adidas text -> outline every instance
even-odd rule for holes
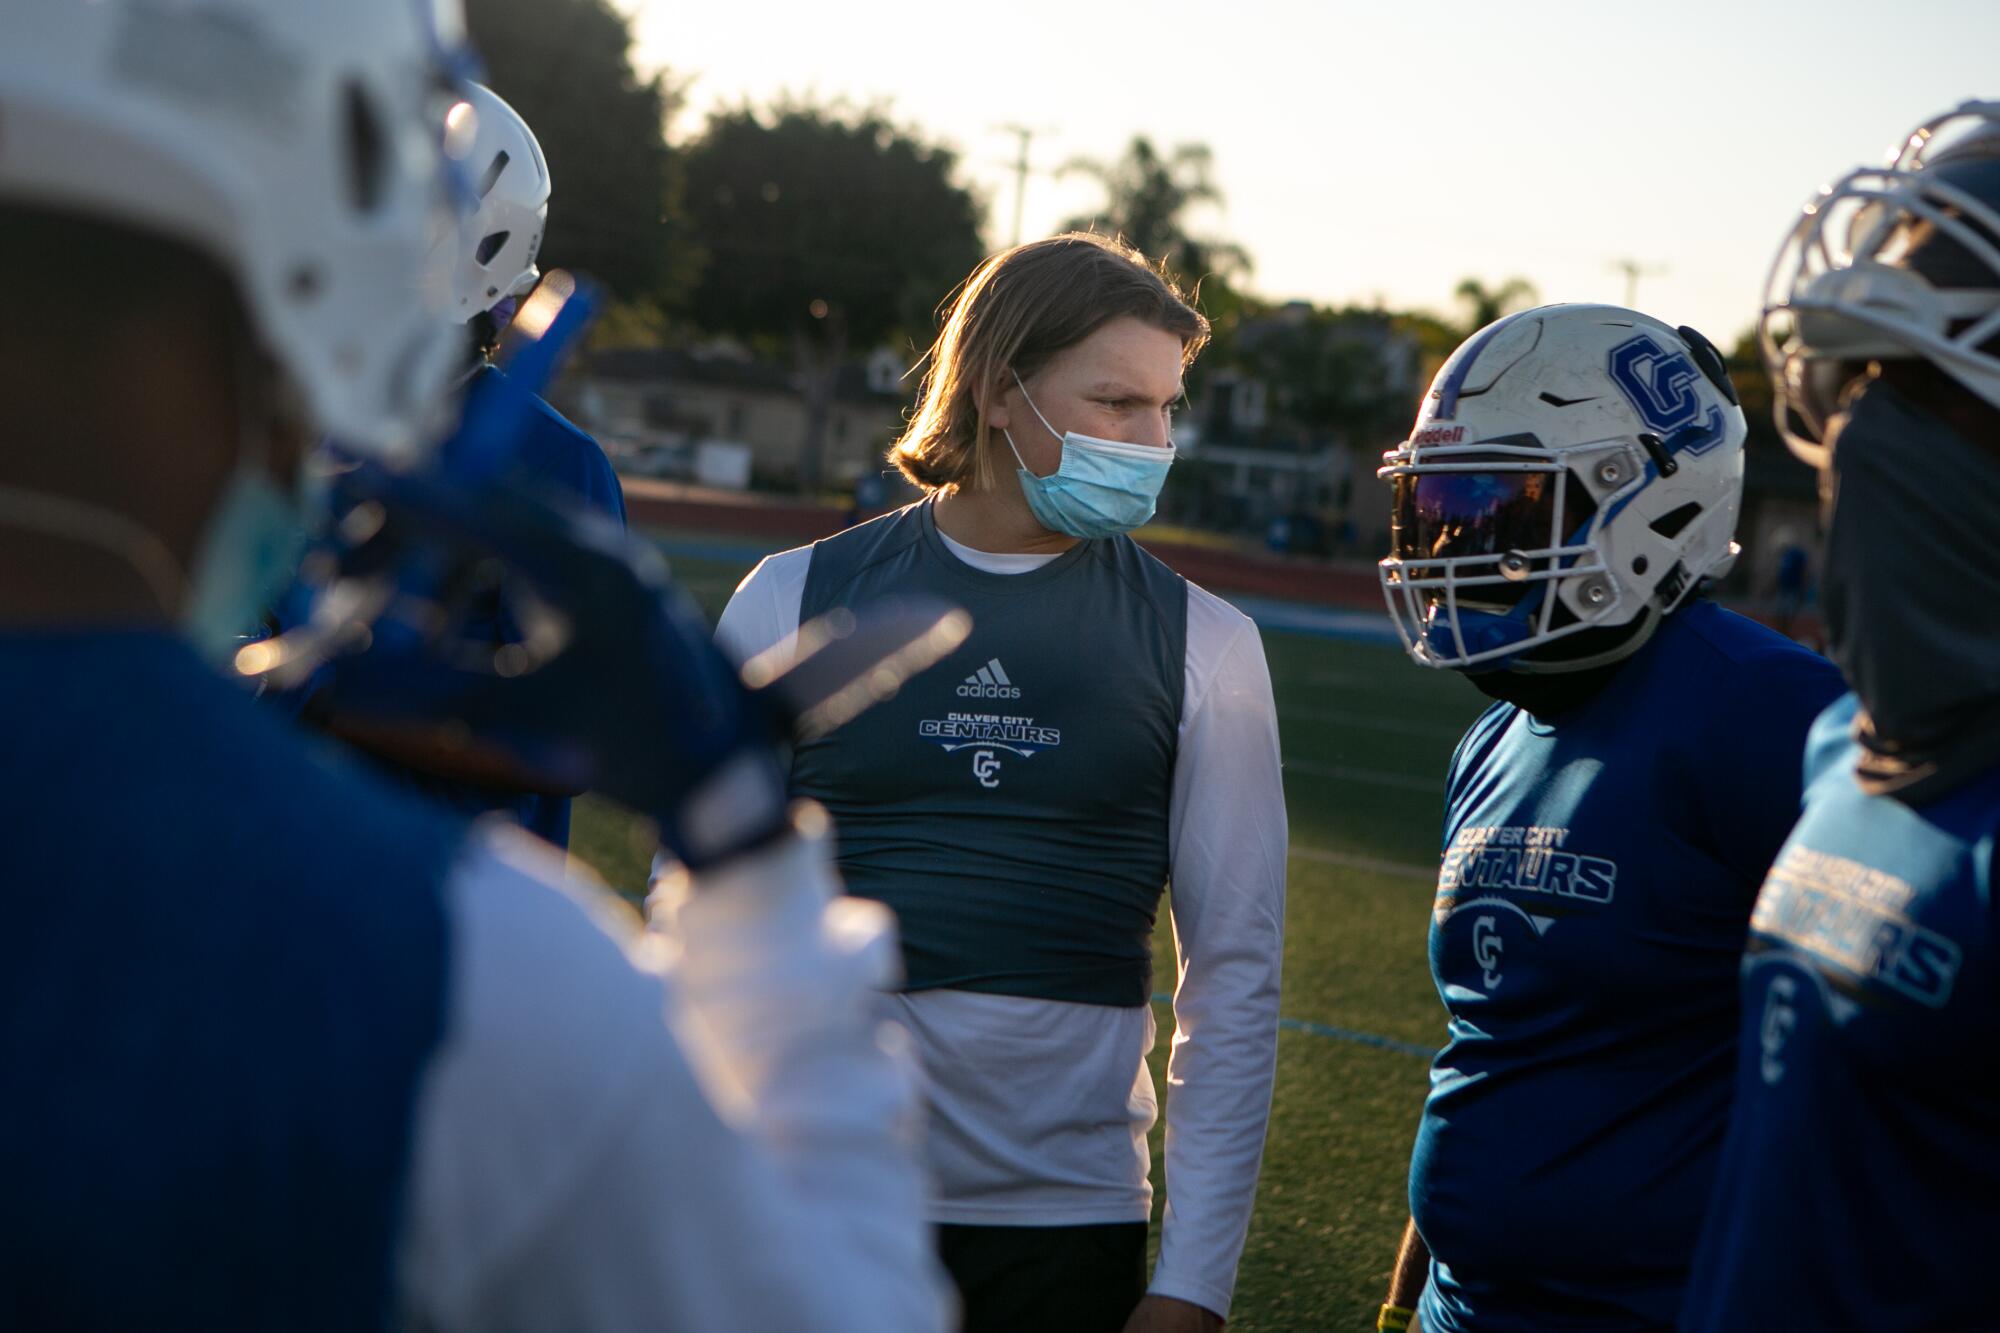
[[[1019,699],[1022,695],[1021,689],[1012,683],[998,658],[993,658],[971,675],[955,690],[958,696],[964,698],[1000,699]]]

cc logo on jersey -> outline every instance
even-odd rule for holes
[[[1474,961],[1482,970],[1482,983],[1488,991],[1495,989],[1501,982],[1500,963],[1504,948],[1496,917],[1489,915],[1481,915],[1475,919],[1473,933],[1473,949]]]
[[[977,749],[973,753],[972,772],[982,787],[993,790],[999,786],[998,772],[1002,763],[991,749]]]
[[[1792,976],[1781,974],[1773,977],[1768,988],[1760,1028],[1761,1059],[1760,1074],[1767,1086],[1774,1086],[1784,1077],[1785,1065],[1780,1057],[1784,1046],[1797,1024],[1797,1014],[1793,1004],[1796,993],[1796,981]]]
[[[1471,923],[1469,960],[1463,943],[1465,936],[1458,934],[1448,966],[1454,977],[1465,976],[1468,986],[1471,980],[1465,964],[1478,969],[1478,982],[1490,995],[1503,982],[1503,965],[1507,952],[1507,931],[1502,928],[1511,916],[1529,927],[1527,934],[1509,925],[1517,942],[1542,939],[1554,923],[1553,919],[1528,912],[1518,904],[1496,896],[1484,896],[1464,901],[1451,896],[1441,896],[1433,915],[1439,927],[1446,927],[1455,921]],[[1532,947],[1527,954],[1516,954],[1516,961],[1535,959]]]

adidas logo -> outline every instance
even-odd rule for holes
[[[1023,695],[1021,689],[1013,684],[996,656],[956,688],[956,695],[965,698],[1018,699]]]

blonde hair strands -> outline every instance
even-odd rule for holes
[[[891,448],[887,457],[912,483],[931,491],[954,489],[976,479],[983,486],[992,481],[988,458],[991,434],[984,403],[1012,370],[1024,379],[1113,319],[1127,315],[1180,338],[1184,365],[1191,363],[1209,338],[1209,325],[1169,279],[1138,252],[1118,240],[1087,233],[1070,233],[1012,248],[985,260],[959,288],[929,358],[916,408],[903,435]]]

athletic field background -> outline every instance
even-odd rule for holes
[[[1263,634],[1278,706],[1291,837],[1279,1061],[1273,1110],[1257,1205],[1241,1267],[1230,1327],[1243,1333],[1372,1328],[1407,1213],[1403,1184],[1425,1087],[1428,1055],[1442,1040],[1444,1015],[1427,973],[1426,938],[1436,862],[1443,776],[1456,739],[1487,701],[1454,675],[1417,668],[1392,646],[1269,630]],[[650,843],[617,808],[586,799],[577,806],[571,851],[627,895],[641,892]],[[714,617],[760,552],[701,549],[704,559],[677,555],[672,533],[663,534],[675,572]],[[1164,909],[1156,940],[1155,991],[1171,991],[1174,954]],[[1162,1103],[1171,1011],[1156,1001],[1160,1037],[1151,1061]],[[1154,1131],[1155,1228],[1162,1201],[1158,1125]]]

